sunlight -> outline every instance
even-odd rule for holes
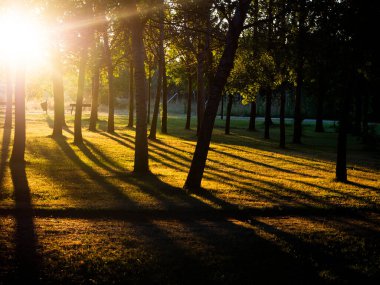
[[[36,15],[16,10],[6,10],[0,12],[0,33],[2,41],[0,48],[0,60],[4,61],[13,66],[23,64],[29,68],[32,67],[38,67],[44,65],[47,61],[48,39],[48,33],[46,28],[38,20]]]

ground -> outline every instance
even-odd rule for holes
[[[79,146],[72,144],[72,116],[67,117],[68,127],[63,138],[51,138],[52,116],[32,113],[27,119],[27,136],[26,165],[9,167],[7,161],[11,147],[12,134],[0,126],[1,151],[0,176],[0,284],[25,283],[60,284],[167,284],[214,283],[223,284],[286,283],[290,284],[375,283],[380,277],[380,190],[380,156],[377,150],[362,144],[358,138],[350,137],[348,163],[349,184],[334,182],[336,132],[333,124],[326,124],[327,133],[315,134],[311,123],[304,124],[303,145],[288,144],[285,150],[278,148],[278,126],[271,128],[271,140],[263,140],[262,123],[259,119],[257,132],[246,132],[247,119],[234,119],[230,136],[223,135],[223,120],[217,120],[201,194],[190,194],[182,190],[196,142],[195,131],[184,131],[184,118],[180,116],[169,117],[169,135],[158,135],[158,140],[149,142],[151,175],[133,175],[133,154],[134,130],[127,129],[127,116],[117,116],[115,134],[105,133],[106,121],[100,120],[98,133],[86,131],[88,120],[86,113],[84,123],[84,144]],[[291,142],[291,128],[289,124],[287,139]]]

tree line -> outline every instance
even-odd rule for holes
[[[64,66],[71,65],[78,69],[78,77],[74,129],[74,143],[83,144],[82,129],[82,109],[86,76],[91,78],[91,97],[92,103],[89,130],[96,131],[101,74],[105,74],[107,87],[108,107],[107,132],[115,132],[115,102],[118,87],[115,83],[120,74],[128,74],[129,90],[124,90],[129,96],[129,127],[136,127],[134,171],[146,174],[149,170],[148,139],[156,139],[159,118],[161,114],[161,133],[168,133],[168,90],[172,84],[187,94],[186,129],[190,128],[192,100],[192,93],[196,90],[197,122],[197,143],[184,188],[193,191],[200,189],[217,112],[223,93],[229,93],[229,111],[233,94],[239,94],[245,104],[250,104],[250,120],[247,128],[252,131],[256,130],[257,96],[265,96],[265,125],[264,137],[269,140],[272,121],[272,101],[274,96],[280,96],[280,147],[285,149],[285,115],[286,93],[294,97],[293,143],[300,144],[302,140],[303,102],[306,96],[316,96],[316,132],[324,132],[325,105],[330,101],[339,117],[339,127],[337,145],[336,179],[343,182],[347,181],[346,160],[348,131],[366,141],[371,139],[369,122],[379,120],[380,104],[376,88],[379,81],[379,66],[378,45],[373,34],[380,6],[372,1],[346,0],[297,0],[293,1],[277,0],[189,0],[127,0],[123,1],[77,0],[64,1],[54,0],[35,0],[22,3],[30,8],[38,7],[46,24],[52,27],[51,38],[52,83],[54,98],[54,118],[53,137],[61,137],[65,126],[64,97]],[[25,146],[25,71],[21,68],[16,72],[15,89],[15,136],[11,162],[23,162]],[[11,127],[11,88],[8,88],[5,127]]]

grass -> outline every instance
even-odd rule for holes
[[[107,134],[105,117],[100,118],[98,132],[87,132],[88,118],[85,114],[83,133],[86,142],[80,146],[74,145],[72,134],[73,116],[66,117],[69,127],[65,132],[65,138],[51,139],[52,117],[40,114],[30,114],[27,118],[27,132],[26,167],[8,167],[7,162],[11,148],[12,134],[0,127],[1,148],[0,179],[0,284],[17,283],[24,279],[49,284],[114,284],[128,283],[139,284],[154,283],[167,284],[208,283],[243,284],[258,281],[269,283],[354,283],[360,280],[374,282],[380,273],[379,235],[380,227],[380,161],[379,151],[369,151],[357,138],[349,137],[348,166],[349,184],[334,182],[336,136],[333,125],[326,125],[327,133],[315,134],[311,124],[304,124],[303,145],[291,145],[291,126],[287,125],[287,147],[284,151],[278,147],[278,125],[271,128],[271,140],[263,140],[263,124],[259,119],[257,132],[246,132],[247,119],[237,118],[232,122],[232,135],[224,136],[223,121],[217,120],[203,184],[204,194],[187,194],[181,189],[189,168],[196,141],[195,130],[184,131],[184,117],[172,115],[169,119],[169,135],[158,134],[158,140],[149,142],[151,175],[141,176],[132,174],[134,131],[126,128],[128,117],[120,115],[116,118],[116,133]]]

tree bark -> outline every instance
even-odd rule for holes
[[[134,124],[134,98],[135,94],[134,81],[134,67],[132,61],[130,62],[129,73],[130,78],[129,91],[129,113],[128,128],[133,128]]]
[[[25,113],[25,71],[23,67],[19,67],[16,73],[15,90],[15,129],[13,146],[12,153],[10,159],[10,163],[24,163],[25,161],[24,157],[25,157],[26,130]]]
[[[282,88],[280,95],[280,148],[285,148],[286,142],[285,123],[285,110],[286,96],[286,92],[285,88]]]
[[[191,123],[191,116],[192,92],[193,94],[192,85],[192,75],[189,71],[188,78],[188,90],[187,107],[187,111],[186,122],[185,129],[188,130],[190,129]]]
[[[152,74],[151,76],[152,68],[150,64],[148,67],[148,102],[147,107],[148,105],[147,116],[147,123],[149,126],[150,122],[151,104],[151,96],[152,78]]]
[[[233,95],[229,93],[228,98],[227,110],[226,119],[225,130],[225,134],[228,135],[230,134],[230,130],[231,114],[233,102]]]
[[[266,89],[265,92],[266,99],[265,104],[266,108],[265,109],[265,123],[264,121],[265,126],[264,137],[265,139],[269,139],[270,137],[270,126],[272,125],[271,114],[272,96],[272,92],[270,89]]]
[[[82,48],[80,55],[80,64],[79,68],[78,85],[78,89],[76,101],[75,115],[74,126],[74,143],[77,144],[82,144],[83,142],[82,131],[82,126],[81,122],[82,118],[82,113],[83,99],[85,83],[85,71],[87,60],[87,48]]]
[[[185,183],[184,188],[191,191],[195,191],[200,189],[210,144],[211,138],[219,103],[221,99],[222,92],[226,84],[229,75],[232,69],[235,56],[238,45],[238,42],[248,10],[251,0],[240,0],[233,18],[229,26],[226,38],[225,47],[212,83],[210,95],[205,112],[203,121],[199,133],[196,147],[189,172]]]
[[[167,94],[168,91],[167,84],[166,64],[164,43],[165,35],[164,16],[165,18],[164,11],[164,2],[165,1],[161,0],[161,4],[162,6],[160,10],[159,18],[160,24],[160,35],[159,46],[160,60],[162,67],[162,111],[161,128],[161,132],[164,134],[168,133],[167,132],[167,108],[168,104],[167,99],[168,101]]]
[[[250,115],[249,127],[248,130],[251,131],[255,131],[256,129],[256,110],[257,106],[256,105],[256,101],[253,101],[251,102]]]
[[[159,108],[161,96],[162,78],[162,66],[159,61],[158,69],[157,84],[157,88],[156,92],[154,108],[153,113],[152,121],[149,135],[149,139],[155,140],[156,138],[157,127],[159,112]]]
[[[53,77],[53,82],[54,104],[54,117],[53,136],[56,137],[62,136],[63,128],[65,124],[64,111],[64,93],[63,78],[61,62],[60,56],[57,50],[54,55],[53,62],[54,66]]]
[[[199,50],[201,50],[197,57],[197,135],[199,135],[200,128],[202,123],[205,109],[204,87],[204,64],[203,47],[201,46],[200,45]]]
[[[107,68],[108,84],[108,119],[107,132],[109,133],[113,133],[114,131],[114,121],[115,101],[114,86],[113,82],[114,82],[113,68],[112,57],[111,53],[109,40],[107,28],[105,28],[105,30],[103,34],[104,46],[104,50],[105,60]]]
[[[99,97],[100,77],[100,69],[99,64],[95,64],[93,72],[92,81],[92,94],[91,113],[90,117],[89,130],[92,131],[96,131],[96,126],[98,118],[98,111]]]
[[[135,0],[128,2],[131,13],[130,20],[130,26],[132,37],[132,48],[133,60],[135,68],[134,77],[136,88],[136,126],[135,149],[134,168],[134,172],[139,173],[148,173],[149,171],[148,151],[147,130],[147,109],[146,78],[144,62],[145,54],[145,48],[143,40],[143,24],[138,14]]]

